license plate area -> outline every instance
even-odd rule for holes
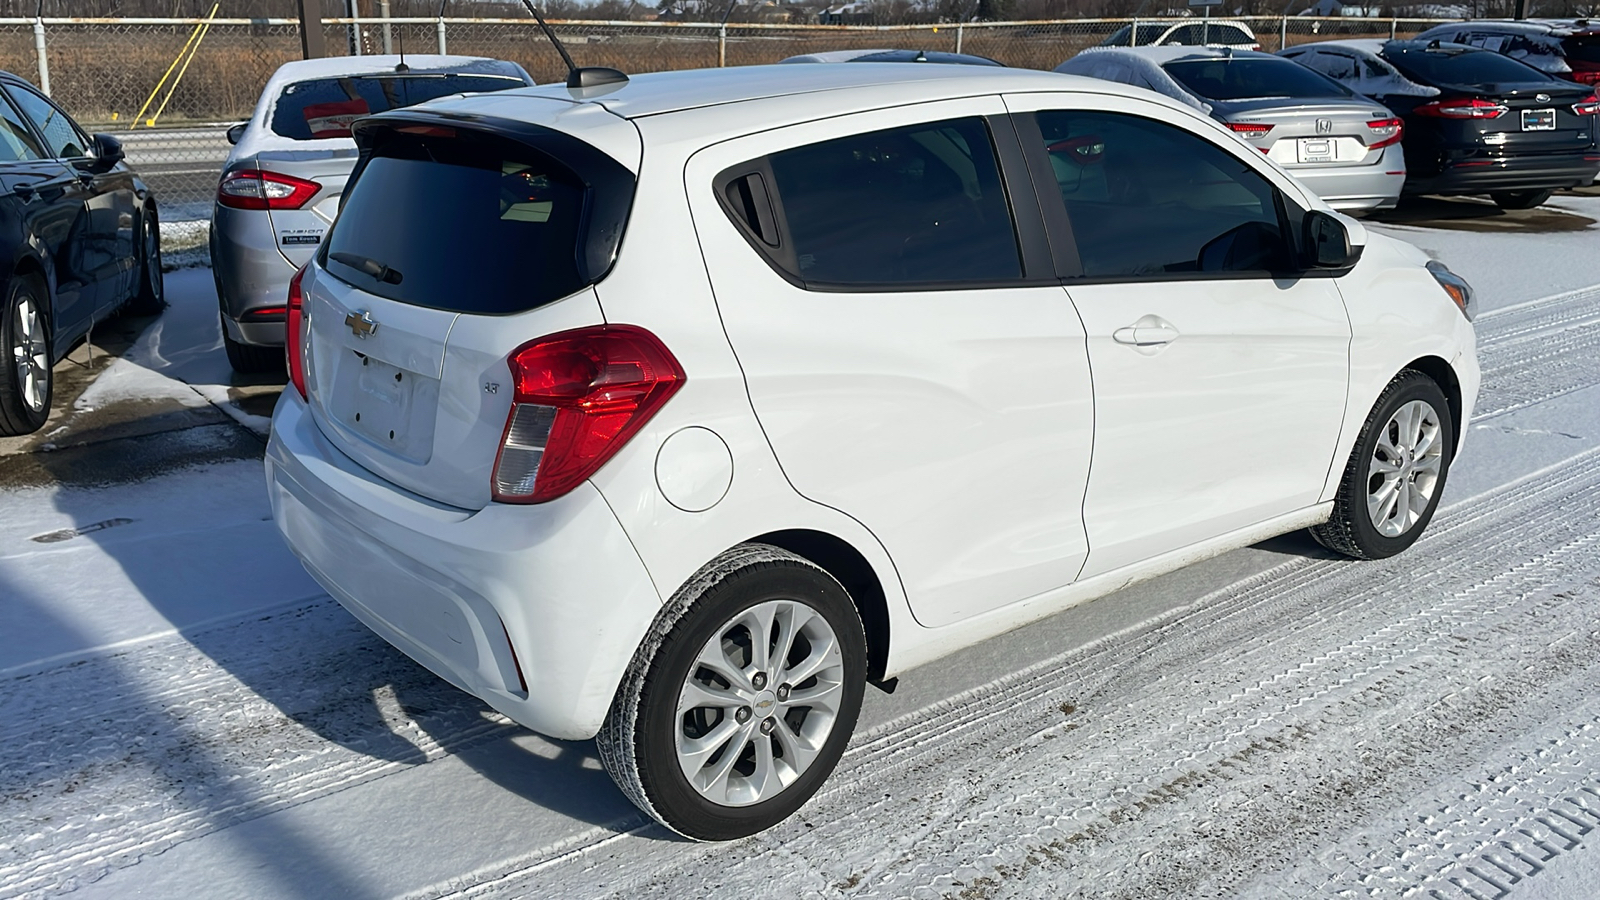
[[[1556,118],[1554,109],[1521,110],[1521,126],[1523,131],[1554,131],[1556,127]]]
[[[1333,138],[1298,138],[1296,148],[1297,163],[1319,163],[1335,161],[1335,150]]]
[[[409,461],[423,463],[431,453],[433,412],[437,402],[438,382],[354,350],[341,347],[331,406],[333,415],[344,428],[380,448]]]

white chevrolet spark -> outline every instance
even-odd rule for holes
[[[1416,541],[1437,505],[1479,386],[1468,286],[1411,246],[1365,231],[1213,120],[1155,95],[1108,82],[1020,70],[872,64],[677,72],[597,87],[519,89],[392,111],[355,124],[362,157],[328,240],[290,288],[291,381],[276,411],[266,465],[276,523],[309,572],[362,622],[435,673],[533,730],[559,739],[596,739],[602,763],[633,802],[676,832],[706,840],[749,835],[786,818],[814,794],[842,755],[868,684],[1179,565],[1299,528],[1353,558],[1389,557]]]

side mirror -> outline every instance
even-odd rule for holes
[[[1360,248],[1352,248],[1347,229],[1337,218],[1323,211],[1314,210],[1307,212],[1303,220],[1303,263],[1307,269],[1345,269],[1354,266],[1360,256]]]
[[[112,135],[103,133],[97,133],[92,136],[90,149],[93,159],[92,168],[98,172],[107,171],[126,158],[126,153],[120,140]]]
[[[226,132],[226,138],[231,145],[236,145],[241,139],[248,125],[248,122],[236,124],[228,128]]]

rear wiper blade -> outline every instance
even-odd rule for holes
[[[381,282],[392,284],[400,284],[403,278],[402,273],[395,269],[368,257],[343,251],[330,253],[330,259],[360,271]]]

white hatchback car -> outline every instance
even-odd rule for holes
[[[294,280],[289,299],[291,387],[277,406],[266,464],[276,523],[307,568],[353,614],[423,665],[527,727],[558,739],[596,738],[601,761],[632,801],[675,831],[704,840],[750,835],[793,814],[829,775],[851,734],[866,686],[1070,606],[1211,555],[1302,527],[1351,557],[1384,557],[1409,547],[1430,520],[1479,385],[1467,285],[1419,252],[1336,214],[1284,171],[1197,110],[1110,82],[995,67],[864,65],[677,71],[596,88],[539,87],[436,102],[357,121],[362,160],[325,244]]]

